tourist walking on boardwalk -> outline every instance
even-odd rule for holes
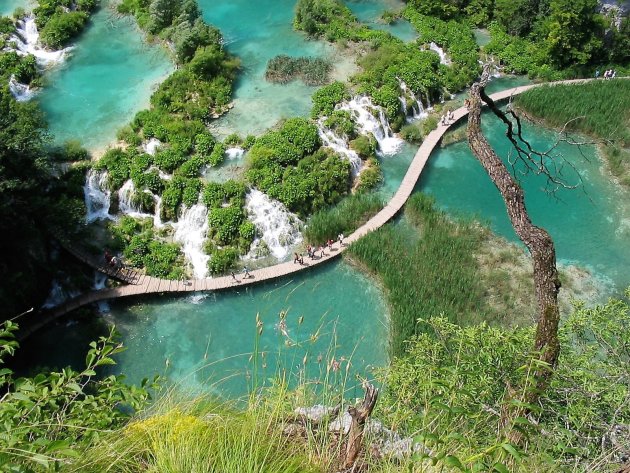
[[[251,277],[251,273],[250,275],[249,270],[247,266],[244,266],[244,278],[249,278]]]
[[[237,282],[237,283],[239,282],[236,277],[234,271],[231,271],[231,275],[233,282]]]
[[[325,255],[325,248],[323,244],[321,247],[320,245],[320,257],[322,257],[322,259]]]
[[[338,240],[341,248],[342,245],[343,247],[343,242],[344,238],[345,238],[343,233],[340,233],[338,236]]]

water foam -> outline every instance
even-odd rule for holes
[[[173,224],[175,229],[174,238],[177,242],[181,243],[184,254],[192,266],[194,278],[205,278],[208,274],[208,270],[207,265],[210,257],[203,250],[204,243],[208,232],[208,210],[206,206],[202,204],[196,204],[187,209],[184,205],[180,218],[177,223]]]
[[[399,98],[404,112],[406,115],[406,120],[409,122],[425,118],[428,116],[428,112],[426,111],[422,102],[407,85],[405,82],[399,79],[400,87],[402,94]],[[411,115],[407,114],[408,99],[411,100]]]
[[[380,152],[385,155],[393,155],[399,150],[403,143],[403,140],[395,136],[389,124],[382,108],[374,105],[369,97],[365,96],[358,96],[347,102],[342,103],[338,109],[349,111],[363,134],[367,134],[372,133],[379,145]]]
[[[38,65],[45,68],[58,64],[64,61],[69,52],[73,49],[70,47],[55,51],[50,51],[42,47],[39,42],[39,33],[36,25],[34,16],[30,16],[16,22],[16,34],[12,35],[9,41],[15,43],[15,48],[8,48],[23,56],[30,55],[34,56]]]
[[[259,237],[257,240],[262,240],[266,245],[273,256],[279,260],[287,256],[291,247],[302,241],[302,236],[300,232],[301,222],[296,215],[288,211],[282,203],[273,200],[262,192],[252,188],[246,196],[246,207],[250,219],[256,226]],[[247,258],[255,258],[251,250]],[[255,240],[253,247],[257,246],[260,242]]]
[[[86,182],[84,186],[84,197],[87,210],[86,218],[86,222],[89,223],[99,220],[106,219],[114,219],[109,213],[111,192],[108,186],[108,175],[106,171],[97,171],[92,169],[87,173]]]
[[[440,61],[441,64],[449,66],[451,65],[451,61],[448,57],[444,50],[434,42],[429,43],[429,49],[435,52],[439,55]]]
[[[323,145],[331,149],[350,162],[353,176],[358,175],[363,166],[363,162],[359,156],[354,150],[350,149],[347,140],[339,137],[331,130],[324,125],[325,117],[319,119],[317,123],[319,135]]]
[[[11,75],[9,82],[9,88],[11,93],[18,102],[28,101],[35,95],[35,91],[28,86],[17,81],[14,75]]]

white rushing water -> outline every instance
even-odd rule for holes
[[[347,102],[342,103],[338,109],[349,111],[354,120],[363,134],[372,133],[379,144],[380,152],[385,155],[392,155],[396,153],[403,144],[403,140],[395,136],[389,124],[382,108],[374,105],[369,97],[365,96],[358,96]]]
[[[9,82],[9,88],[11,93],[18,102],[27,101],[31,99],[35,95],[35,91],[28,86],[17,81],[14,75],[11,75]]]
[[[155,155],[162,144],[163,143],[159,140],[155,138],[150,138],[147,142],[143,143],[142,147],[145,152],[150,155],[153,156]]]
[[[354,150],[350,149],[347,140],[339,137],[331,130],[324,125],[326,117],[324,117],[319,119],[317,123],[319,135],[323,145],[330,148],[337,153],[343,158],[349,161],[352,167],[352,173],[356,178],[363,166],[363,162],[359,156]]]
[[[291,247],[302,241],[302,235],[300,232],[301,222],[295,215],[288,211],[282,203],[273,200],[262,192],[256,189],[251,189],[246,198],[246,208],[249,214],[249,218],[256,226],[260,241],[264,241],[270,252],[274,257],[280,260],[287,256]],[[250,253],[248,257],[252,258],[256,257]],[[260,242],[254,242],[254,247]]]
[[[399,98],[404,112],[407,113],[408,100],[411,100],[411,114],[406,116],[407,121],[409,122],[425,118],[428,116],[428,112],[426,111],[422,102],[407,85],[405,82],[399,79],[400,86],[402,94]],[[427,110],[431,108],[428,106]]]
[[[435,52],[439,55],[441,64],[449,66],[451,65],[451,62],[444,50],[434,42],[430,42],[429,49]]]
[[[108,175],[106,171],[97,171],[91,168],[86,177],[86,182],[84,186],[84,196],[87,209],[86,222],[90,223],[100,219],[114,219],[109,213],[111,192],[108,188]]]
[[[245,151],[242,148],[238,147],[232,147],[227,149],[225,153],[225,157],[229,160],[239,159],[243,157]]]
[[[39,41],[39,33],[33,15],[16,22],[16,34],[11,36],[9,41],[15,44],[15,48],[8,48],[15,51],[20,55],[25,56],[30,54],[34,56],[39,66],[46,68],[58,64],[64,61],[68,53],[73,48],[71,47],[56,51],[50,51],[42,47]]]
[[[94,275],[93,290],[98,290],[105,289],[107,285],[108,276],[95,270]],[[110,308],[109,303],[105,300],[101,301],[97,301],[97,305],[99,313],[105,314],[110,312]]]
[[[208,210],[206,206],[202,204],[196,204],[189,208],[183,207],[182,213],[177,223],[173,224],[175,228],[174,239],[178,242],[182,244],[182,249],[185,256],[192,266],[194,278],[205,278],[208,274],[208,270],[207,265],[210,257],[204,253],[203,248],[207,236],[208,228]]]

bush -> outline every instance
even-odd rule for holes
[[[336,240],[339,234],[349,235],[366,222],[383,208],[383,203],[381,199],[374,195],[363,194],[355,195],[344,198],[337,206],[319,211],[313,214],[308,223],[304,232],[306,240],[311,244],[316,245],[324,244],[330,239]]]
[[[328,116],[332,114],[336,105],[350,98],[349,92],[345,84],[341,82],[335,82],[318,90],[312,95],[313,106],[311,110],[311,117],[316,118],[320,116]]]
[[[208,265],[209,271],[213,274],[220,274],[224,273],[230,269],[233,268],[238,258],[238,252],[236,249],[228,247],[229,248],[215,249],[212,253]]]
[[[409,142],[415,142],[417,143],[423,141],[423,135],[419,127],[415,124],[407,124],[401,128],[400,133],[401,137],[405,140]]]
[[[372,134],[368,135],[361,135],[356,138],[349,143],[350,148],[356,152],[363,159],[367,159],[375,156],[378,147],[378,143]]]
[[[312,58],[304,57],[294,58],[284,55],[279,55],[269,61],[265,75],[266,81],[285,84],[295,80],[301,80],[307,85],[312,86],[325,85],[329,80],[329,75],[333,67],[330,62],[320,58]]]
[[[56,13],[50,17],[40,32],[40,41],[45,45],[54,49],[60,49],[66,45],[82,31],[89,18],[88,13],[77,11],[65,13]]]

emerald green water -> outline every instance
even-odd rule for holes
[[[141,303],[115,302],[105,320],[116,325],[128,350],[117,357],[119,363],[115,371],[124,373],[132,383],[154,374],[165,375],[169,381],[189,390],[205,390],[232,397],[247,393],[254,376],[254,360],[250,358],[255,351],[260,354],[255,358],[259,363],[257,379],[263,383],[282,370],[291,379],[323,379],[332,360],[351,360],[348,387],[356,384],[355,374],[369,377],[373,367],[383,367],[387,360],[388,334],[387,310],[379,290],[366,276],[344,263],[338,262],[303,274],[245,289],[185,297],[158,297]],[[27,365],[63,365],[73,360],[79,367],[87,344],[99,331],[87,329],[90,325],[84,321],[68,329],[65,324],[35,335],[22,352],[33,354]],[[340,382],[346,375],[347,361],[342,361],[342,370],[329,372],[332,382]],[[286,336],[282,334],[279,325],[281,311],[286,311]],[[256,314],[263,323],[262,335],[257,337]]]
[[[543,176],[527,175],[520,179],[526,193],[526,204],[534,223],[547,229],[555,241],[557,254],[560,261],[586,267],[597,277],[608,284],[612,291],[620,291],[630,284],[630,218],[629,195],[612,184],[610,177],[605,174],[594,147],[582,147],[581,152],[575,147],[561,143],[553,155],[563,156],[579,170],[583,183],[579,189],[572,190],[563,188],[552,194],[544,192],[545,182]],[[495,232],[517,242],[500,195],[469,150],[466,142],[461,142],[436,151],[422,175],[417,189],[434,195],[441,207],[454,214],[475,215],[489,223]],[[510,146],[500,122],[492,116],[484,115],[485,124],[484,131],[500,156],[507,156]],[[525,125],[525,133],[537,150],[548,150],[556,139],[556,135],[539,127]],[[564,174],[572,182],[576,182],[577,175],[565,165]]]
[[[384,11],[399,11],[405,7],[404,1],[398,0],[346,0],[345,3],[352,11],[360,21],[367,24],[372,28],[387,31],[404,41],[411,41],[417,38],[417,33],[408,21],[404,20],[400,20],[390,25],[383,23],[381,17]]]
[[[206,21],[220,28],[223,33],[228,50],[239,57],[242,62],[242,70],[235,88],[233,110],[213,125],[214,132],[221,137],[236,131],[242,135],[261,133],[280,119],[300,115],[308,115],[312,105],[310,97],[317,88],[306,86],[299,81],[284,85],[268,83],[264,77],[268,61],[279,54],[327,58],[336,63],[335,48],[323,42],[309,40],[301,33],[294,31],[292,25],[296,0],[261,0],[254,2],[250,0],[199,0]],[[352,64],[350,60],[342,61],[341,69],[349,68]]]
[[[154,87],[174,69],[162,46],[147,44],[132,19],[118,17],[107,7],[111,2],[103,1],[103,6],[92,18],[92,23],[76,43],[71,57],[62,65],[53,69],[46,74],[46,86],[37,98],[48,119],[50,130],[58,143],[71,139],[79,139],[89,150],[101,149],[116,139],[116,131],[132,119],[136,112],[147,106]]]
[[[27,10],[34,6],[35,2],[31,0],[2,0],[0,3],[0,16],[10,16],[14,12],[16,8],[23,8]]]

